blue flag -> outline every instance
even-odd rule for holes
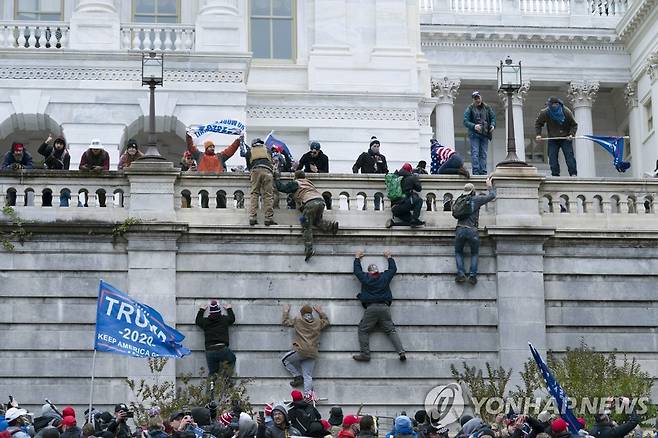
[[[267,148],[271,150],[273,146],[278,146],[282,149],[285,154],[289,156],[290,160],[293,160],[293,157],[288,147],[285,142],[276,138],[272,135],[274,131],[271,131],[266,138],[264,142]]]
[[[230,119],[224,119],[220,121],[216,121],[206,125],[191,126],[188,130],[188,134],[194,138],[198,138],[208,133],[213,133],[233,135],[240,135],[245,130],[245,126],[241,121]]]
[[[576,433],[583,427],[577,420],[570,407],[568,401],[568,397],[565,391],[555,379],[553,375],[541,356],[531,343],[528,343],[531,352],[543,377],[550,395],[555,399],[560,415],[568,424],[570,432]]]
[[[135,357],[173,357],[178,358],[190,354],[190,350],[180,345],[185,336],[175,329],[165,324],[161,315],[154,309],[144,304],[138,302],[123,292],[116,289],[107,283],[100,280],[96,322],[95,350],[128,355]]]
[[[624,137],[593,136],[589,135],[584,135],[584,137],[600,145],[613,156],[613,165],[619,173],[624,172],[632,165],[628,162],[623,160]]]

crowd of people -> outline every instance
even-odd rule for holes
[[[458,438],[597,438],[623,438],[627,436],[655,438],[655,430],[643,435],[638,415],[633,409],[624,423],[617,424],[612,421],[608,411],[600,411],[594,416],[595,424],[588,428],[584,418],[578,418],[572,432],[567,421],[544,410],[535,417],[517,413],[498,414],[490,424],[479,416],[463,415],[456,424],[443,424],[425,410],[418,410],[412,418],[404,412],[394,418],[392,426],[384,428],[382,419],[372,415],[344,414],[341,406],[332,406],[327,419],[323,419],[313,402],[304,398],[300,391],[292,390],[290,401],[277,401],[266,404],[263,410],[256,413],[242,412],[237,402],[232,409],[220,412],[213,401],[203,407],[193,407],[173,412],[164,419],[156,405],[147,411],[148,418],[136,418],[133,411],[124,403],[116,404],[113,413],[86,409],[82,417],[69,405],[60,411],[49,401],[42,406],[40,415],[35,417],[13,400],[3,412],[4,406],[0,407],[0,438],[288,438],[294,436],[325,438]]]

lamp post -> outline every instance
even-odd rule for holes
[[[518,91],[522,85],[522,73],[521,62],[514,65],[512,59],[508,56],[503,63],[501,60],[498,69],[498,90],[506,93],[507,97],[507,154],[505,160],[497,164],[496,167],[505,166],[525,167],[530,165],[519,159],[516,153],[516,147],[514,127],[512,97],[513,99],[513,93]]]
[[[148,85],[150,92],[149,119],[149,131],[147,149],[144,155],[141,159],[162,160],[167,160],[159,152],[157,146],[157,142],[155,130],[155,89],[156,85],[162,86],[163,82],[163,53],[149,52],[147,53],[142,53],[142,85]]]

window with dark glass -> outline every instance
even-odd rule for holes
[[[141,23],[178,23],[180,14],[180,0],[135,0],[133,3],[133,21]]]
[[[250,36],[251,48],[254,58],[273,59],[292,59],[294,52],[294,22],[293,18],[294,0],[250,0]]]
[[[15,0],[15,16],[16,20],[57,21],[62,21],[63,1],[61,0]]]

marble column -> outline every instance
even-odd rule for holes
[[[316,0],[314,22],[314,32],[315,36],[312,51],[317,52],[317,51],[336,52],[342,54],[349,51],[349,45],[347,42],[347,7],[346,0]]]
[[[654,133],[657,129],[658,123],[658,52],[654,52],[647,60],[647,73],[649,77],[651,85],[651,102],[653,122],[653,127]],[[654,171],[655,162],[658,157],[658,135],[654,134],[643,146],[644,155],[648,171]],[[644,132],[647,128],[643,126],[642,131]],[[641,109],[645,112],[644,108]]]
[[[404,1],[396,0],[376,0],[375,11],[375,30],[376,38],[374,52],[385,52],[402,50],[409,51],[409,42],[407,38],[407,6]]]
[[[246,15],[246,6],[240,8],[236,0],[202,0],[195,24],[195,52],[248,52],[248,21]]]
[[[625,86],[624,94],[626,105],[628,109],[630,144],[632,148],[631,170],[634,178],[641,178],[646,166],[643,157],[641,119],[641,115],[638,103],[637,92],[637,82],[631,81]]]
[[[460,79],[452,80],[446,77],[438,80],[433,79],[431,84],[432,90],[432,96],[438,99],[435,113],[436,139],[442,144],[453,148],[455,147],[454,130],[454,102],[460,86]]]
[[[116,51],[120,50],[120,21],[118,12],[114,0],[77,0],[75,8],[71,16],[70,25],[70,35],[69,48],[76,50],[95,51]]]
[[[575,119],[578,124],[577,136],[593,134],[592,111],[592,107],[599,90],[599,82],[586,80],[584,81],[575,81],[571,82],[568,92],[568,96],[573,106]],[[574,142],[574,150],[577,163],[578,177],[596,177],[595,154],[594,150],[595,146],[592,141],[584,139],[576,139]]]
[[[528,81],[523,83],[519,90],[512,95],[512,105],[514,128],[514,132],[516,151],[517,156],[521,161],[525,161],[525,138],[524,127],[523,104],[530,87],[530,82]],[[507,94],[503,92],[499,92],[499,96],[505,108],[505,114],[507,114]],[[506,139],[505,143],[507,146],[507,138],[510,137],[506,127]],[[496,126],[502,126],[499,121]],[[507,123],[504,124],[507,128]]]

